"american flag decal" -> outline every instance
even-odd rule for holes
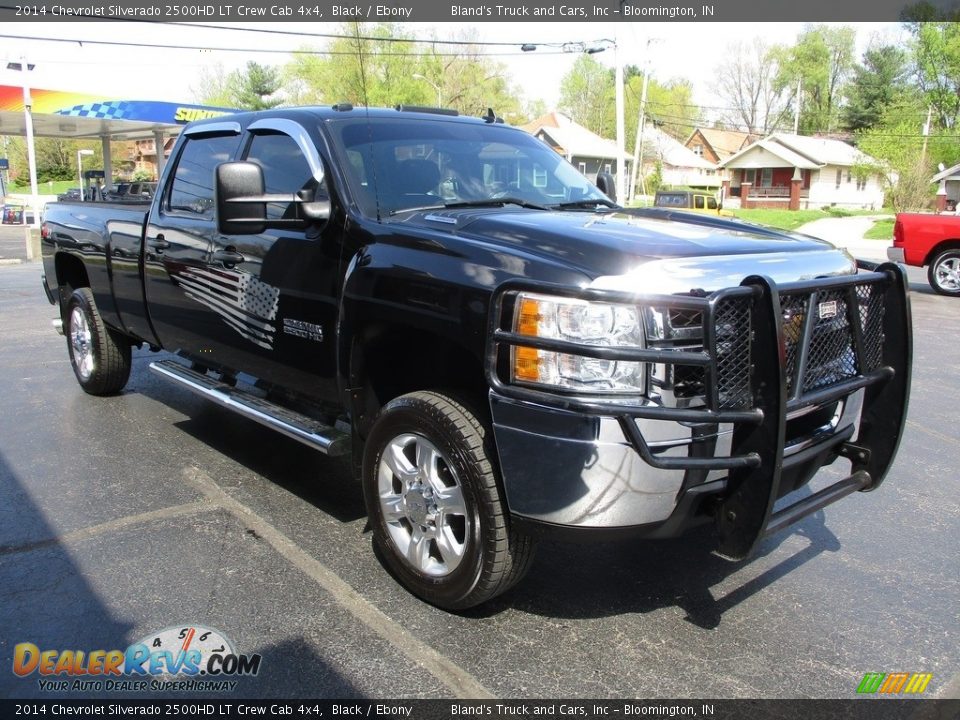
[[[276,328],[271,322],[276,320],[279,298],[279,289],[263,282],[251,274],[229,270],[187,267],[176,274],[176,279],[184,289],[186,295],[216,312],[226,324],[246,339],[263,348],[273,350],[273,338]]]

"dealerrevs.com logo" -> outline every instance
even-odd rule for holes
[[[19,643],[14,647],[13,673],[24,678],[37,674],[39,690],[52,692],[75,691],[143,692],[170,691],[233,691],[238,684],[237,677],[258,675],[262,659],[260,654],[237,654],[232,642],[220,631],[198,625],[185,624],[170,627],[149,635],[122,650],[42,650],[35,644],[28,642]]]

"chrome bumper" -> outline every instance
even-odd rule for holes
[[[905,257],[904,248],[892,246],[886,249],[887,258],[891,261],[905,264]]]

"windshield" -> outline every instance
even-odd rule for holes
[[[384,217],[411,209],[466,203],[477,204],[515,201],[531,205],[546,206],[594,201],[609,205],[609,199],[563,158],[545,144],[524,132],[504,126],[396,117],[355,119],[333,124],[351,191],[363,213],[371,217]]]

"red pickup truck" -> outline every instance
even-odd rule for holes
[[[901,213],[896,216],[893,245],[887,251],[888,258],[894,261],[920,267],[928,265],[928,281],[936,293],[960,298],[960,216],[949,214],[921,214]]]

